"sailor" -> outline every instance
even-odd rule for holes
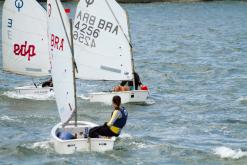
[[[42,83],[42,87],[44,88],[45,87],[53,87],[52,77],[51,79],[50,77],[50,79]]]
[[[119,86],[114,87],[113,91],[117,92],[120,91],[125,91],[134,90],[133,81],[122,81]],[[139,85],[141,88],[142,84],[142,83],[138,74],[139,73],[134,72],[135,88],[135,90],[138,90]]]
[[[114,96],[112,100],[113,111],[111,117],[111,119],[107,122],[104,125],[95,127],[90,129],[89,133],[89,137],[94,138],[98,138],[101,136],[111,137],[114,136],[118,137],[120,134],[122,129],[125,125],[127,121],[128,115],[128,114],[127,110],[123,107],[121,107],[121,97],[119,96]]]

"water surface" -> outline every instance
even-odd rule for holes
[[[180,3],[125,4],[123,6],[129,13],[132,40],[134,49],[135,66],[144,83],[148,85],[156,104],[150,106],[132,105],[125,105],[129,112],[129,119],[121,138],[117,141],[114,151],[103,153],[78,153],[67,156],[56,154],[49,142],[51,128],[59,121],[58,114],[54,100],[41,100],[17,99],[8,97],[2,94],[17,86],[31,84],[31,77],[20,76],[0,71],[0,164],[117,164],[218,164],[246,164],[247,160],[247,68],[247,2],[234,2]],[[102,104],[93,104],[79,98],[79,119],[103,124],[109,117],[112,107]],[[77,81],[80,94],[93,91],[108,90],[118,82]],[[76,3],[67,3],[64,5],[75,8]]]

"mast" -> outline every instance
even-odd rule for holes
[[[76,91],[76,87],[75,72],[76,67],[74,56],[74,48],[73,37],[72,32],[73,34],[73,22],[71,18],[69,20],[70,24],[70,28],[71,40],[71,49],[72,57],[73,75],[74,90],[75,106],[74,116],[75,118],[75,126],[77,126],[77,102]]]
[[[135,78],[134,71],[135,73],[134,64],[134,60],[133,56],[132,45],[131,46],[131,63],[132,67],[133,81],[133,85],[134,89],[133,89],[134,91],[136,87],[135,84]]]
[[[134,62],[133,51],[133,47],[131,41],[131,36],[130,32],[129,19],[128,13],[126,12],[127,21],[128,25],[129,40],[130,50],[131,48],[130,52],[131,50],[131,63],[132,69],[133,81],[133,85],[134,89],[133,89],[134,91],[136,87],[135,84],[135,78],[134,71],[135,73]]]

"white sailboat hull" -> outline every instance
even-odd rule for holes
[[[51,135],[54,146],[55,151],[60,154],[71,154],[77,151],[79,152],[88,151],[105,152],[103,151],[113,150],[114,144],[116,138],[115,137],[109,138],[90,138],[84,137],[87,128],[87,130],[98,125],[95,124],[90,122],[82,121],[78,121],[77,123],[77,127],[75,127],[74,122],[71,122],[63,128],[61,123],[60,123],[53,127],[52,132],[51,130]],[[73,134],[77,134],[77,139],[67,140],[62,140],[57,137],[57,133],[62,130],[71,132]]]
[[[34,86],[23,86],[21,87],[17,87],[13,90],[17,93],[15,94],[22,95],[47,95],[51,93],[55,93],[54,92],[52,87],[46,87],[42,88],[42,86],[37,86],[37,88]]]
[[[121,102],[124,103],[145,103],[146,99],[147,100],[149,93],[149,91],[147,90],[131,90],[133,91],[129,91],[113,92],[105,92],[89,93],[89,98],[90,102],[103,102],[107,104],[111,104],[113,96],[117,95],[121,97]]]

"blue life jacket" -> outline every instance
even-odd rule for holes
[[[117,127],[122,129],[125,125],[127,121],[128,115],[128,114],[127,110],[123,107],[122,108],[121,106],[120,111],[122,115],[122,117],[117,119],[114,123],[113,126]]]

